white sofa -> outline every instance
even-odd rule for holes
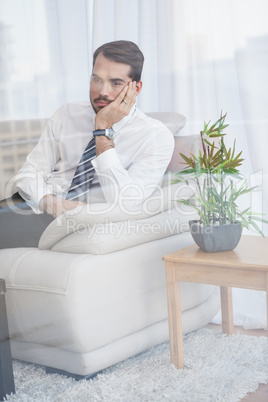
[[[188,196],[180,186],[171,186],[169,173],[164,186],[145,204],[140,207],[123,212],[117,205],[112,207],[103,203],[83,207],[62,216],[50,224],[41,237],[38,248],[17,248],[0,250],[1,265],[0,276],[6,280],[7,291],[6,298],[12,354],[14,358],[43,365],[79,376],[89,376],[107,367],[168,339],[168,328],[165,277],[164,255],[193,243],[187,228],[187,221],[194,217],[186,210],[182,212],[172,198],[179,194]],[[184,333],[200,328],[209,323],[220,309],[218,288],[213,286],[187,283],[181,283],[183,328]],[[181,115],[161,114],[156,116],[164,122],[176,134],[185,122]],[[177,146],[184,152],[192,141],[189,137],[177,136]],[[177,148],[169,170],[178,170]]]

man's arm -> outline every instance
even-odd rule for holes
[[[95,130],[102,129],[110,128],[114,124],[129,114],[130,111],[136,101],[136,81],[132,81],[127,85],[126,85],[116,99],[108,105],[102,109],[96,114],[95,123]],[[96,146],[96,155],[98,156],[109,149],[114,148],[114,144],[112,140],[104,136],[99,136],[95,138]]]
[[[151,195],[160,183],[172,156],[174,145],[174,140],[173,136],[166,127],[162,126],[157,128],[151,127],[151,132],[144,132],[144,136],[141,143],[142,150],[128,169],[125,169],[119,159],[113,141],[104,136],[96,137],[96,152],[97,158],[91,162],[95,169],[106,200],[107,202],[112,203],[118,201],[119,197],[128,199],[130,203],[135,204],[140,203]],[[128,115],[136,100],[136,83],[131,81],[122,91],[114,101],[97,113],[95,121],[95,129],[104,129],[108,128]],[[134,129],[133,135],[134,141],[138,133]],[[143,127],[139,127],[139,131],[143,132]],[[153,135],[150,134],[154,131]]]
[[[55,164],[59,157],[59,153],[57,145],[58,142],[54,135],[53,124],[53,118],[58,115],[59,111],[57,111],[47,124],[37,144],[27,157],[26,161],[22,166],[17,174],[13,179],[13,191],[18,191],[21,195],[31,207],[35,213],[41,213],[42,211],[39,207],[39,201],[44,195],[53,194],[53,190],[46,180],[47,175],[51,174],[51,169]]]
[[[117,154],[116,148],[99,155],[92,163],[98,176],[99,181],[107,203],[120,203],[124,201],[124,205],[137,205],[141,203],[152,195],[161,183],[165,172],[173,154],[174,146],[174,139],[172,133],[160,123],[151,125],[143,124],[144,120],[141,119],[137,128],[137,123],[133,128],[133,134],[128,133],[129,142],[129,147],[135,147],[135,156],[128,167],[124,167],[121,156]]]
[[[57,196],[55,190],[51,185],[47,184],[47,179],[52,173],[56,163],[60,157],[58,145],[60,128],[58,124],[62,112],[62,108],[58,109],[49,121],[36,146],[28,156],[26,161],[14,179],[13,192],[17,190],[31,207],[35,213],[40,213],[44,211],[55,217],[56,217],[71,209],[83,204],[76,201],[65,200],[61,197]]]
[[[150,130],[144,129],[143,125],[133,129],[133,142],[137,138],[141,139],[140,149],[137,153],[137,157],[128,169],[125,169],[120,161],[112,140],[104,136],[96,137],[96,151],[97,158],[91,162],[95,169],[104,195],[107,202],[111,203],[116,202],[123,198],[127,199],[130,204],[138,204],[153,194],[159,184],[160,184],[173,152],[174,146],[174,141],[173,136],[165,126],[150,124]],[[130,82],[113,102],[99,111],[96,116],[95,121],[95,129],[104,129],[108,128],[128,115],[136,101],[137,87],[135,82]]]

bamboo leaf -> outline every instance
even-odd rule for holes
[[[233,159],[235,154],[235,150],[236,140],[235,138],[233,146],[232,157],[231,158]]]
[[[222,137],[228,135],[226,133],[223,133],[219,134],[211,134],[210,133],[209,138],[217,138]]]
[[[189,166],[193,167],[193,161],[189,158],[184,155],[185,154],[180,153],[180,155],[183,159]]]
[[[251,215],[250,218],[250,220],[258,221],[264,223],[268,223],[268,220],[266,220],[262,218],[260,218],[256,216]]]
[[[259,227],[254,221],[250,220],[249,222],[250,226],[251,226],[264,237],[264,235],[260,228]]]

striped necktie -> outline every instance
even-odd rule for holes
[[[86,195],[91,185],[95,171],[94,167],[92,165],[91,161],[96,155],[95,139],[94,136],[89,143],[84,151],[79,163],[77,167],[69,190],[66,199],[71,200],[79,199],[80,201],[85,202],[86,200]]]

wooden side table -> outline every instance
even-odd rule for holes
[[[235,250],[231,251],[211,253],[204,252],[196,245],[192,245],[167,255],[163,258],[166,266],[166,278],[169,328],[171,363],[178,368],[184,368],[182,323],[181,314],[180,291],[179,281],[216,285],[220,286],[221,294],[222,326],[223,333],[233,334],[233,324],[232,287],[266,291],[267,309],[267,327],[268,325],[268,238],[256,236],[243,236]]]
[[[8,327],[6,308],[5,298],[6,288],[4,279],[0,279],[0,400],[2,401],[4,397],[8,394],[15,393],[14,379],[13,372],[10,345]]]

